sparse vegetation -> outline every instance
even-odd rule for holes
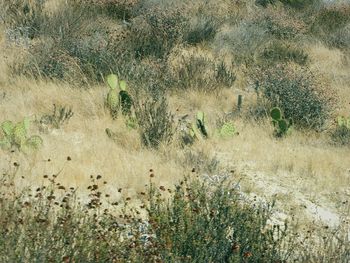
[[[350,41],[350,5],[347,1],[255,0],[239,1],[217,0],[200,1],[162,0],[0,0],[0,124],[0,262],[339,262],[350,262],[349,231],[349,180],[350,128],[349,117]]]

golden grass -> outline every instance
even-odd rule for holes
[[[60,129],[51,129],[45,134],[41,134],[44,140],[44,147],[30,157],[14,153],[10,158],[6,152],[0,152],[2,170],[15,161],[21,164],[16,178],[26,177],[18,181],[19,185],[32,185],[42,183],[43,174],[54,174],[63,169],[57,180],[68,186],[77,186],[85,190],[90,182],[89,176],[101,174],[111,188],[126,188],[126,195],[135,195],[148,181],[149,169],[154,169],[156,173],[155,181],[166,186],[170,186],[188,172],[190,168],[181,164],[184,150],[175,145],[164,147],[158,152],[145,149],[141,146],[137,132],[128,130],[121,118],[113,122],[103,104],[107,88],[103,86],[96,86],[86,90],[72,88],[68,84],[29,80],[21,77],[15,83],[1,87],[6,94],[0,105],[0,114],[3,119],[18,121],[29,115],[32,121],[37,120],[43,115],[52,112],[52,103],[72,107],[75,115]],[[266,181],[290,189],[290,196],[296,191],[306,195],[313,191],[318,199],[326,199],[330,202],[341,200],[345,196],[350,181],[349,162],[350,150],[346,148],[336,148],[327,143],[328,138],[314,133],[306,134],[296,131],[290,136],[282,140],[278,140],[272,136],[273,130],[269,122],[256,123],[238,119],[235,122],[239,135],[230,140],[212,139],[194,144],[193,150],[206,152],[210,156],[217,156],[223,166],[233,167],[238,173],[247,175],[247,180],[243,180],[243,184],[267,196],[274,193],[263,193],[261,182],[254,187],[254,173],[259,172],[264,174]],[[170,98],[170,108],[178,117],[187,114],[193,119],[197,110],[203,110],[206,114],[210,131],[215,130],[216,120],[233,109],[236,104],[236,95],[228,88],[216,97],[192,91],[175,95]],[[115,143],[105,133],[105,128],[110,128],[118,134]],[[39,134],[39,124],[32,124],[31,134]],[[69,162],[65,161],[67,156],[73,159]],[[254,101],[254,96],[247,100]]]

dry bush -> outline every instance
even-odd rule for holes
[[[350,128],[344,125],[340,126],[338,125],[331,133],[331,138],[334,144],[335,143],[336,145],[345,146],[349,146],[350,148]]]
[[[181,41],[186,20],[183,15],[180,8],[166,8],[154,7],[149,9],[144,9],[141,15],[132,20],[130,31],[131,31],[130,37],[126,41],[128,46],[135,55],[136,58],[154,57],[158,58],[162,58],[166,57],[174,46]]]
[[[152,86],[149,86],[144,94],[140,94],[140,93],[135,96],[136,100],[134,104],[136,118],[139,128],[141,138],[141,142],[147,147],[153,148],[157,149],[162,142],[166,144],[171,142],[174,132],[174,126],[173,115],[169,112],[167,100],[165,95],[161,88],[155,85]]]
[[[187,90],[193,89],[205,92],[215,92],[224,87],[231,87],[236,78],[232,65],[230,65],[222,60],[217,59],[211,52],[197,48],[184,49],[180,47],[173,50],[168,59],[168,65],[169,77],[176,88]]]
[[[9,1],[0,1],[0,20],[6,24],[8,28],[17,31],[22,35],[26,33],[29,38],[33,38],[38,35],[38,32],[43,21],[44,9],[44,5],[47,0],[33,0],[35,1],[27,0],[13,0]]]
[[[98,12],[102,14],[106,14],[112,18],[121,19],[125,21],[128,21],[135,16],[136,10],[141,1],[139,0],[74,0],[80,3],[80,5],[84,5],[94,9]]]
[[[291,43],[275,40],[277,41],[270,41],[261,52],[259,56],[260,59],[269,64],[289,62],[293,62],[301,65],[305,65],[308,61],[308,55],[301,47]]]
[[[269,68],[260,68],[253,74],[256,81],[258,91],[262,94],[266,102],[267,107],[276,106],[280,107],[284,113],[286,118],[292,118],[294,123],[301,127],[305,127],[319,129],[323,127],[335,109],[337,100],[333,90],[330,89],[327,82],[322,78],[313,72],[306,68],[291,64],[279,65]]]
[[[211,41],[215,36],[219,27],[219,23],[215,18],[206,16],[204,15],[201,15],[194,17],[189,23],[188,29],[187,29],[183,40],[190,44],[193,45],[200,43],[204,41]]]
[[[312,23],[310,27],[310,33],[320,39],[326,44],[332,47],[343,48],[349,48],[349,44],[348,40],[350,35],[349,31],[350,15],[350,3],[344,3],[342,4],[326,5],[316,13],[312,17]]]
[[[223,28],[216,36],[214,42],[214,49],[218,52],[224,50],[232,54],[233,54],[235,63],[238,64],[244,64],[248,65],[253,63],[255,54],[259,47],[265,43],[269,38],[268,31],[260,25],[251,21],[243,21],[238,24],[232,27]]]

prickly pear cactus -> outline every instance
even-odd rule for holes
[[[190,135],[194,138],[201,140],[203,140],[203,136],[199,129],[198,129],[197,125],[193,123],[190,130]]]
[[[275,128],[275,136],[280,137],[282,137],[290,133],[292,124],[292,120],[286,120],[283,116],[282,111],[277,107],[275,107],[271,109],[270,114],[273,124]]]
[[[220,137],[225,138],[230,138],[234,136],[235,134],[235,128],[233,124],[229,122],[227,122],[223,124],[219,131],[219,133]]]
[[[350,129],[350,117],[348,118],[347,118],[343,116],[338,116],[337,120],[339,128],[340,127],[345,127],[349,129]]]
[[[17,146],[17,147],[21,148],[25,142],[27,137],[28,124],[23,121],[18,123],[17,123],[14,128],[13,133],[13,138],[14,142]]]
[[[107,76],[107,83],[109,86],[111,90],[117,89],[119,86],[119,82],[118,78],[115,74],[111,74]]]
[[[282,114],[280,109],[277,107],[276,107],[272,109],[270,113],[271,118],[276,121],[278,121],[282,118]]]
[[[12,136],[13,131],[14,127],[14,124],[10,121],[4,121],[1,125],[2,130],[4,134],[4,135],[9,137]]]
[[[4,121],[1,126],[4,136],[0,141],[0,147],[6,150],[8,150],[14,147],[24,152],[28,152],[31,150],[36,150],[41,146],[43,142],[41,137],[37,136],[33,136],[28,138],[27,134],[29,129],[30,120],[26,117],[22,122],[18,122],[15,126],[11,121]]]
[[[120,106],[123,116],[124,115],[130,116],[131,114],[131,109],[133,105],[133,101],[130,95],[127,91],[127,85],[126,81],[122,80],[123,81],[119,81],[118,77],[114,74],[111,74],[107,76],[107,83],[110,87],[110,91],[108,92],[107,97],[106,104],[110,111],[113,118],[117,118],[116,117]],[[120,89],[119,93],[118,89]]]
[[[119,93],[119,97],[122,113],[124,116],[126,115],[130,116],[131,112],[132,104],[133,106],[133,101],[129,93],[126,91],[127,87],[126,82],[124,81],[120,81],[120,85],[119,85],[121,90]]]
[[[196,124],[198,129],[201,133],[204,138],[207,138],[208,136],[208,134],[205,123],[205,117],[204,112],[200,111],[197,112],[197,117]]]

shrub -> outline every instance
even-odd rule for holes
[[[74,0],[80,3],[80,5],[84,5],[94,9],[98,12],[102,14],[106,14],[111,17],[113,18],[120,19],[126,21],[130,21],[130,20],[135,14],[135,10],[138,5],[141,1],[137,0]]]
[[[286,118],[291,118],[295,124],[301,127],[305,127],[319,129],[324,125],[334,109],[336,104],[336,97],[333,91],[329,89],[325,82],[318,76],[306,68],[289,64],[287,65],[278,65],[272,68],[262,69],[256,71],[254,76],[257,81],[257,90],[262,94],[265,99],[265,103],[271,105],[279,107],[284,113]]]
[[[268,63],[269,64],[274,63],[293,62],[301,65],[305,65],[308,60],[308,54],[302,49],[294,45],[290,44],[280,41],[272,41],[264,48],[260,55],[260,59],[262,59]]]
[[[142,14],[137,17],[133,20],[130,28],[131,32],[130,37],[127,41],[129,47],[134,53],[137,58],[154,57],[159,58],[163,58],[167,56],[172,48],[174,46],[181,41],[184,28],[184,24],[186,20],[182,15],[182,11],[175,8],[168,8],[154,7],[148,9],[144,8]]]
[[[200,43],[204,41],[208,41],[212,40],[215,36],[219,26],[219,24],[213,17],[209,17],[201,15],[196,17],[191,21],[190,22],[188,30],[185,34],[184,39],[188,44],[194,45]]]
[[[346,118],[347,117],[338,116],[336,128],[331,132],[331,137],[334,143],[342,146],[346,145],[350,146],[350,117]]]
[[[306,0],[308,1],[302,0],[256,0],[255,3],[264,7],[266,7],[270,4],[275,4],[278,2],[279,2],[288,7],[294,8],[297,9],[301,9],[315,5],[321,2],[320,0]]]
[[[174,133],[174,125],[173,116],[168,110],[168,106],[166,98],[161,91],[157,90],[158,86],[154,86],[143,95],[139,94],[136,96],[136,100],[134,103],[136,119],[140,130],[140,134],[142,143],[147,147],[158,148],[161,143],[169,143],[171,140]]]
[[[25,31],[31,39],[38,35],[41,25],[43,21],[43,10],[46,0],[33,0],[35,1],[27,0],[13,0],[9,1],[1,1],[0,5],[1,11],[1,15],[0,19],[6,24],[9,29],[20,31],[23,34]]]
[[[85,203],[77,201],[76,189],[59,184],[53,176],[46,178],[48,185],[18,192],[13,189],[8,181],[2,182],[1,187],[2,193],[0,201],[2,227],[0,231],[0,258],[1,262],[83,262],[208,262],[256,262],[263,258],[270,262],[286,260],[291,246],[284,252],[284,242],[289,240],[283,227],[268,227],[268,220],[271,215],[271,207],[253,206],[241,200],[240,193],[227,182],[223,182],[211,185],[199,179],[186,179],[168,190],[163,186],[157,186],[151,181],[149,186],[140,194],[139,205],[128,205],[129,200],[122,197],[119,203],[105,197],[106,191],[100,176],[93,176],[88,187],[89,191]]]
[[[350,47],[347,41],[349,37],[350,10],[350,4],[346,4],[341,4],[327,5],[317,12],[314,16],[312,24],[310,28],[311,34],[321,39],[323,42],[332,47],[342,48],[345,47]]]
[[[217,60],[209,53],[204,52],[198,48],[192,48],[188,50],[181,49],[173,51],[168,60],[168,74],[169,78],[175,87],[186,90],[193,89],[205,92],[214,92],[223,87],[230,87],[236,79],[236,75],[233,71],[233,66],[221,60]]]
[[[233,27],[226,30],[223,30],[216,35],[214,42],[215,50],[218,51],[225,50],[232,54],[234,58],[235,63],[239,65],[242,64],[246,64],[248,65],[254,63],[254,57],[257,51],[269,38],[268,31],[263,27],[259,24],[252,21],[243,21]]]
[[[283,252],[283,242],[288,239],[285,230],[279,227],[272,229],[267,229],[267,221],[271,212],[269,208],[260,206],[254,207],[241,200],[239,192],[232,188],[229,183],[221,179],[217,184],[210,184],[197,179],[186,179],[176,187],[173,195],[167,203],[161,204],[155,198],[151,199],[149,213],[153,223],[158,246],[163,253],[162,258],[168,262],[182,261],[195,262],[257,262],[263,258],[269,261],[287,260],[288,256],[288,248]],[[155,189],[155,193],[162,193]]]

